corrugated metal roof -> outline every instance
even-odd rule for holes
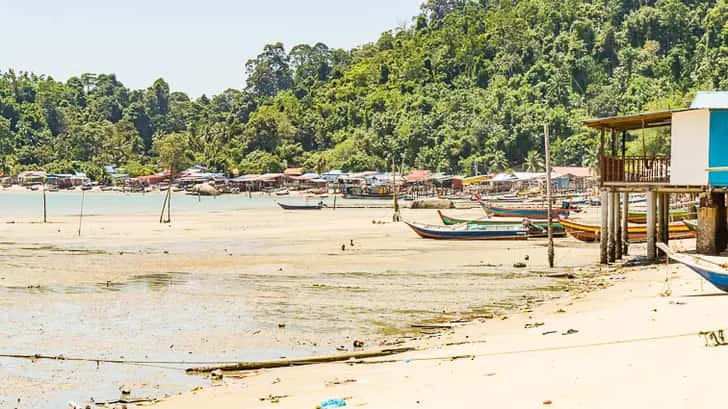
[[[728,109],[728,91],[699,91],[692,102],[690,109]]]

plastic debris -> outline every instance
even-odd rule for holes
[[[334,408],[345,407],[347,402],[343,399],[330,399],[320,403],[317,407],[317,409],[329,409]]]

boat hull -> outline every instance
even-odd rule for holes
[[[600,240],[601,227],[597,225],[578,223],[568,220],[560,219],[561,223],[569,235],[581,241],[588,242],[595,242]],[[683,223],[670,223],[669,228],[669,240],[675,240],[692,238],[696,237],[695,232],[686,227]],[[643,242],[647,240],[647,226],[628,226],[628,241],[633,242]]]
[[[276,202],[282,209],[287,210],[321,210],[323,206],[321,205],[293,205],[285,204],[278,202]]]
[[[548,218],[548,210],[545,208],[533,208],[519,207],[521,208],[513,207],[514,208],[491,206],[483,205],[483,209],[488,213],[498,217],[518,217],[539,220],[544,220]],[[569,217],[569,209],[555,208],[552,211],[552,217],[555,218],[558,216]]]
[[[413,223],[405,222],[411,229],[421,237],[426,239],[449,240],[528,240],[528,231],[524,228],[518,228],[515,226],[494,226],[479,228],[472,228],[469,226],[463,229],[457,229],[452,226],[430,226]]]
[[[697,257],[685,254],[674,253],[668,246],[662,243],[658,243],[657,246],[671,259],[684,265],[699,275],[721,291],[728,292],[728,272],[715,262],[714,265],[706,265],[706,263]]]
[[[646,212],[630,212],[627,220],[631,223],[645,224],[647,219]],[[678,222],[684,219],[689,219],[690,215],[688,211],[678,210],[676,211],[674,210],[670,212],[669,221],[672,222]]]
[[[444,225],[470,224],[487,226],[510,225],[523,225],[524,221],[490,219],[483,219],[469,220],[450,217],[445,215],[438,209],[438,214]],[[534,238],[547,236],[548,222],[546,221],[530,221],[527,219],[525,220],[529,222],[528,227],[528,236]],[[561,224],[557,221],[553,221],[551,224],[553,237],[564,237],[567,233]]]

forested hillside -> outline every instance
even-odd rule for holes
[[[386,32],[373,42],[351,50],[330,49],[325,44],[285,46],[268,44],[257,58],[245,63],[246,79],[241,75],[241,87],[193,100],[183,93],[172,91],[162,78],[143,90],[130,90],[112,74],[82,74],[62,83],[44,75],[9,71],[0,73],[0,172],[11,173],[23,169],[41,167],[49,171],[85,171],[95,178],[103,177],[102,165],[123,166],[132,176],[157,170],[156,141],[171,135],[185,144],[190,159],[233,174],[278,171],[285,166],[302,165],[313,170],[340,168],[350,171],[387,168],[392,161],[407,166],[465,174],[514,168],[539,168],[543,122],[551,123],[554,161],[560,165],[593,164],[595,138],[579,124],[583,118],[685,106],[696,90],[728,89],[728,0],[558,0],[428,0],[409,25]],[[665,149],[655,143],[645,149]]]

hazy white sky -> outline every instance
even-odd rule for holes
[[[168,81],[172,90],[181,90],[195,97],[204,93],[211,95],[228,88],[241,88],[244,83],[244,62],[258,54],[266,43],[282,41],[289,50],[294,44],[323,42],[332,47],[350,47],[375,40],[380,33],[406,22],[418,13],[421,0],[203,0],[0,0],[0,70],[15,69],[50,75],[59,81],[85,72],[116,73],[118,79],[131,88],[144,88],[161,76]]]

